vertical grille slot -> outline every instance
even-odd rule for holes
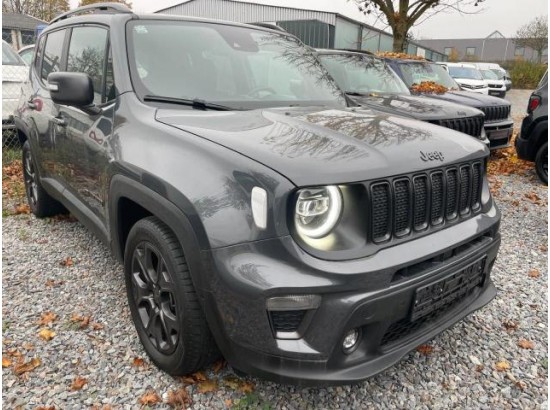
[[[410,218],[411,214],[410,210],[411,202],[411,193],[408,179],[401,179],[394,182],[394,231],[396,236],[402,236],[408,234],[410,231]]]
[[[459,210],[462,215],[469,212],[471,184],[470,166],[462,166],[460,169],[460,197]]]
[[[482,181],[481,172],[481,163],[474,163],[472,169],[472,194],[471,207],[474,212],[479,209],[481,204],[481,200],[480,196],[481,192],[481,185]]]
[[[391,208],[390,187],[389,183],[381,182],[372,185],[371,189],[372,199],[372,229],[374,242],[380,242],[389,239],[390,233]]]
[[[459,183],[458,182],[458,173],[456,169],[451,169],[447,171],[447,186],[446,209],[446,216],[447,220],[454,220],[457,216],[458,194]]]
[[[413,179],[414,189],[414,226],[415,230],[422,230],[426,228],[428,224],[428,184],[427,177],[423,175],[419,176],[415,176]]]
[[[431,178],[431,221],[432,225],[440,225],[443,221],[443,203],[444,199],[443,184],[443,173],[440,171],[432,173]]]

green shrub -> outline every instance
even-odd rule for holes
[[[523,60],[516,60],[510,66],[509,71],[512,81],[513,88],[526,89],[534,89],[537,85],[547,69],[547,65]]]

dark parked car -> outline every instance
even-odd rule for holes
[[[180,16],[137,15],[119,4],[84,7],[56,19],[39,37],[28,86],[15,117],[23,148],[24,174],[29,203],[35,216],[42,217],[68,209],[105,242],[124,266],[129,306],[140,340],[154,364],[173,375],[195,372],[221,354],[238,370],[277,381],[316,385],[357,382],[396,363],[403,355],[489,302],[497,293],[489,276],[500,244],[500,213],[491,197],[486,177],[487,146],[466,135],[428,123],[348,108],[345,97],[313,53],[292,36],[266,28]]]
[[[344,92],[357,103],[375,110],[391,114],[417,119],[460,131],[488,143],[483,127],[484,121],[484,114],[478,109],[441,100],[424,98],[419,96],[413,96],[403,82],[384,61],[367,53],[338,50],[317,50],[318,58]]]
[[[445,87],[450,90],[442,94],[429,94],[429,98],[435,98],[477,108],[485,113],[485,122],[484,129],[489,140],[491,149],[503,148],[509,146],[513,130],[513,121],[510,116],[511,106],[509,102],[500,98],[460,90],[460,86],[455,81],[441,65],[425,60],[397,59],[385,58],[387,62],[406,84],[409,88],[424,81],[432,81]]]
[[[547,71],[538,85],[536,90],[531,94],[527,108],[528,115],[523,119],[521,129],[515,143],[518,156],[525,160],[535,162],[535,168],[538,175],[544,183],[548,184],[548,79]]]

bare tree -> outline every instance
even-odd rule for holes
[[[542,54],[544,50],[548,48],[548,16],[537,17],[527,24],[518,29],[515,36],[515,42],[517,46],[531,48],[537,52],[538,62],[541,62]]]
[[[49,21],[59,14],[68,11],[70,7],[68,0],[3,0],[3,12],[10,12],[29,15],[44,21]]]
[[[440,12],[457,12],[467,14],[474,14],[483,10],[479,9],[473,9],[486,0],[355,0],[358,5],[360,11],[367,15],[374,15],[378,20],[385,21],[392,30],[393,36],[393,52],[404,52],[409,30],[415,25],[420,24],[428,18]]]

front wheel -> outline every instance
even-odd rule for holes
[[[179,241],[166,225],[155,217],[148,217],[137,222],[129,233],[125,249],[124,263],[126,284],[129,305],[135,326],[144,349],[155,364],[161,369],[174,376],[192,373],[202,368],[217,358],[219,354],[205,318],[192,282],[188,267]]]
[[[32,154],[30,145],[28,140],[23,144],[22,151],[23,173],[26,194],[29,206],[31,210],[36,217],[41,218],[67,212],[63,205],[48,194],[42,186],[37,170],[36,163]]]
[[[546,141],[539,149],[536,155],[535,162],[535,167],[537,174],[543,183],[548,184],[548,144]]]

